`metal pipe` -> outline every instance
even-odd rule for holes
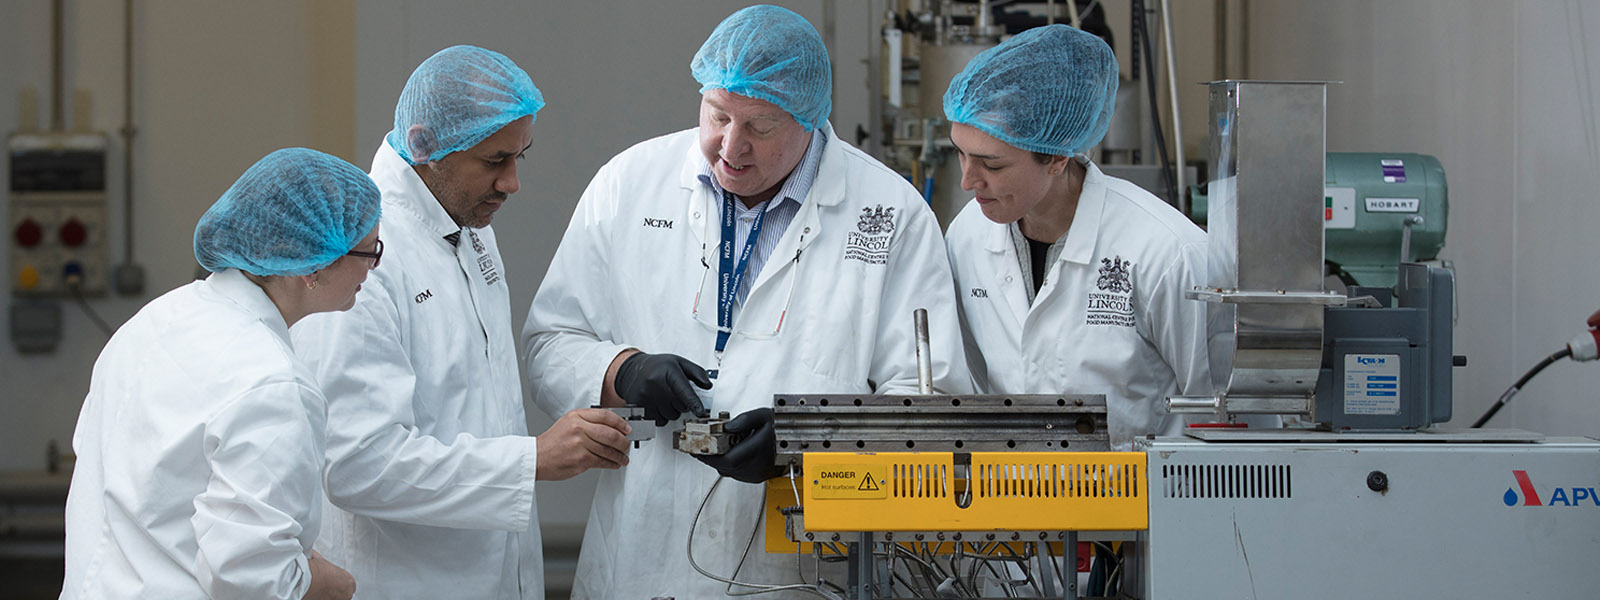
[[[1066,532],[1063,542],[1064,553],[1063,558],[1063,598],[1067,600],[1074,600],[1078,598],[1077,589],[1077,541],[1078,535],[1076,531]]]
[[[1227,57],[1228,49],[1227,7],[1229,0],[1213,0],[1214,19],[1213,25],[1215,44],[1213,60],[1213,75],[1212,80],[1218,80],[1227,79]]]
[[[1172,106],[1173,138],[1177,160],[1174,166],[1176,186],[1174,199],[1180,212],[1189,215],[1189,202],[1186,194],[1184,173],[1185,167],[1185,152],[1182,134],[1180,108],[1178,99],[1173,26],[1169,0],[1161,0],[1164,25],[1165,49],[1169,82],[1169,92]]]
[[[1249,44],[1250,36],[1249,16],[1250,12],[1249,0],[1239,0],[1240,4],[1239,19],[1240,24],[1239,29],[1239,79],[1251,79],[1250,58],[1250,48]]]
[[[925,308],[919,308],[914,311],[914,323],[916,339],[916,350],[920,393],[924,395],[931,395],[933,391],[931,367],[931,349],[929,337],[927,318],[927,312]]]
[[[65,130],[64,119],[64,76],[63,72],[64,18],[64,0],[53,0],[52,5],[52,66],[51,81],[52,88],[50,129],[54,132],[60,132]]]
[[[137,131],[134,124],[133,109],[134,87],[133,63],[133,41],[134,27],[133,0],[125,0],[125,79],[124,83],[125,103],[124,123],[120,132],[124,140],[124,240],[124,264],[134,264],[134,214],[133,210],[134,186],[134,152],[133,141]]]
[[[1219,412],[1222,404],[1221,399],[1217,397],[1167,397],[1166,402],[1166,412],[1170,414],[1198,414]]]
[[[1413,226],[1420,226],[1425,220],[1419,215],[1411,215],[1403,218],[1403,227],[1400,251],[1400,263],[1406,263],[1411,262],[1411,239]]]

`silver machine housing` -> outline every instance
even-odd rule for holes
[[[1208,302],[1208,346],[1215,396],[1169,398],[1170,412],[1207,414],[1222,422],[1253,414],[1281,415],[1332,430],[1418,430],[1451,418],[1451,312],[1455,287],[1450,270],[1409,263],[1401,264],[1398,287],[1324,290],[1325,82],[1219,81],[1210,85],[1213,175],[1210,188],[1208,284],[1189,293],[1191,298]]]
[[[1600,528],[1600,442],[1583,438],[1547,439],[1541,434],[1511,430],[1451,430],[1433,427],[1451,417],[1451,331],[1453,280],[1448,270],[1402,263],[1396,288],[1323,289],[1324,83],[1225,81],[1211,84],[1214,171],[1211,192],[1211,280],[1190,296],[1209,303],[1211,364],[1217,393],[1209,397],[1170,398],[1170,410],[1230,420],[1241,415],[1278,414],[1318,426],[1264,431],[1192,429],[1185,437],[1135,439],[1134,450],[1147,453],[1150,477],[1149,529],[1139,533],[1123,589],[1140,598],[1593,598],[1600,585],[1595,534]],[[1391,373],[1368,370],[1359,358],[1398,358]],[[1365,393],[1394,390],[1393,397]]]

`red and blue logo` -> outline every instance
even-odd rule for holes
[[[1596,487],[1554,487],[1550,495],[1548,503],[1543,502],[1525,470],[1512,470],[1517,487],[1507,489],[1502,500],[1507,507],[1520,505],[1525,506],[1579,506],[1583,501],[1587,501],[1596,507],[1600,507],[1600,494],[1596,493]]]

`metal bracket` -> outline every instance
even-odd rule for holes
[[[730,417],[729,413],[724,411],[714,418],[696,418],[686,419],[684,429],[674,434],[673,447],[682,452],[693,455],[725,455],[732,447],[732,443],[724,428]]]
[[[642,442],[653,439],[656,427],[652,421],[646,417],[644,409],[636,406],[608,407],[593,406],[592,408],[604,408],[613,412],[627,421],[632,428],[627,437],[636,449],[640,447]]]
[[[1349,301],[1345,295],[1330,291],[1317,292],[1277,290],[1244,290],[1198,287],[1185,293],[1185,298],[1215,303],[1254,304],[1307,304],[1327,306],[1343,306]]]

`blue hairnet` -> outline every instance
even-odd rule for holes
[[[377,225],[380,215],[380,192],[366,173],[342,159],[304,147],[277,150],[252,165],[201,217],[194,233],[194,253],[199,264],[212,273],[232,267],[256,275],[303,275],[325,268],[354,248]]]
[[[1113,50],[1099,37],[1062,24],[1029,29],[976,56],[952,81],[942,100],[948,121],[969,125],[1019,149],[1066,157],[1083,152],[1099,143],[1105,135],[1114,107],[1120,73]]]
[[[739,10],[720,23],[696,54],[691,64],[692,74],[701,85],[701,92],[717,89],[770,102],[787,112],[809,132],[825,122],[831,111],[831,70],[826,48],[815,28],[801,16],[787,9],[769,5],[756,5]]]
[[[546,104],[542,95],[525,71],[502,54],[475,46],[457,45],[440,51],[420,64],[409,78],[396,105],[394,127],[386,138],[388,144],[409,164],[421,164],[440,159],[454,152],[471,148],[517,119],[534,114]],[[424,130],[416,134],[407,133],[417,124]]]

